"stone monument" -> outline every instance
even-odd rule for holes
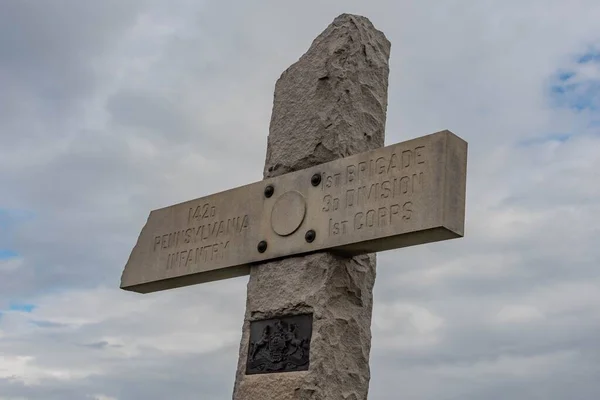
[[[370,377],[369,364],[371,337],[372,292],[375,279],[375,252],[464,236],[467,143],[447,130],[384,148],[390,43],[365,17],[342,14],[315,40],[306,54],[284,72],[276,84],[263,181],[151,212],[124,270],[121,288],[144,293],[250,274],[233,400],[366,400]]]
[[[234,400],[251,399],[366,399],[370,377],[369,364],[371,337],[372,290],[375,278],[375,254],[369,254],[350,257],[322,252],[268,262],[250,270],[246,308],[234,394]],[[284,72],[276,83],[264,174],[265,178],[303,169],[344,157],[383,147],[387,104],[390,44],[382,32],[376,30],[368,19],[352,15],[341,15],[314,41],[306,54]],[[312,314],[312,335],[310,349],[310,366],[308,371],[284,374],[247,375],[246,371],[251,321],[298,314]]]

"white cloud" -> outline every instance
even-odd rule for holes
[[[23,262],[23,258],[21,257],[11,257],[13,258],[0,259],[0,272],[5,272],[17,270],[22,266]]]
[[[92,399],[95,400],[119,400],[115,397],[113,397],[100,394],[99,394],[92,396]]]
[[[545,318],[544,316],[539,310],[534,307],[526,305],[508,305],[501,308],[498,312],[495,317],[496,322],[501,323],[525,323],[534,321]]]
[[[413,348],[416,346],[431,346],[437,344],[440,339],[440,334],[439,330],[443,327],[444,320],[426,308],[409,304],[397,304],[385,304],[375,307],[372,324],[373,335],[379,346],[391,349],[406,348]]]
[[[68,369],[50,368],[37,365],[33,356],[0,356],[0,378],[8,378],[9,380],[22,382],[26,385],[38,385],[44,380],[52,380],[67,381],[81,379],[99,372],[99,370],[95,370],[89,366],[85,368],[72,368]]]

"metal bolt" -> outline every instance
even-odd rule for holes
[[[264,194],[266,198],[270,198],[273,195],[274,191],[274,187],[271,185],[267,185],[264,190]]]
[[[264,241],[260,241],[257,246],[257,249],[259,253],[264,253],[266,251],[267,247],[267,242],[263,240]]]
[[[315,239],[316,237],[316,233],[315,231],[311,229],[312,230],[308,230],[305,235],[305,239],[308,243],[312,243]]]
[[[311,184],[316,187],[317,186],[321,183],[321,174],[317,173],[315,173],[311,178]]]

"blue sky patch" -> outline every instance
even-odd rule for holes
[[[0,249],[0,260],[8,259],[17,257],[19,254],[16,252],[12,250],[6,249]]]
[[[600,52],[589,52],[577,58],[576,63],[570,68],[563,68],[558,71],[552,79],[549,88],[549,94],[552,105],[558,108],[567,108],[577,112],[590,111],[595,113],[600,111],[600,74]],[[599,73],[595,75],[589,73],[589,68],[598,68]]]
[[[558,78],[561,82],[564,82],[575,76],[575,73],[571,71],[567,72],[565,72],[559,73]]]
[[[22,303],[11,303],[9,306],[9,310],[12,311],[22,312],[31,313],[36,307],[36,306],[32,304]]]
[[[600,62],[600,52],[591,51],[579,57],[577,61],[579,64],[583,64],[593,62]]]

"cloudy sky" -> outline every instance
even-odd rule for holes
[[[341,12],[365,15],[392,41],[386,145],[448,128],[470,142],[466,234],[463,239],[380,253],[375,291],[370,400],[595,399],[600,393],[600,86],[600,3],[596,0],[448,0],[332,1],[102,0],[0,0],[0,400],[49,400],[224,399],[231,398],[244,310],[246,277],[145,295],[118,290],[121,271],[150,210],[260,180],[263,167],[274,85],[281,72],[302,55],[316,36]]]

